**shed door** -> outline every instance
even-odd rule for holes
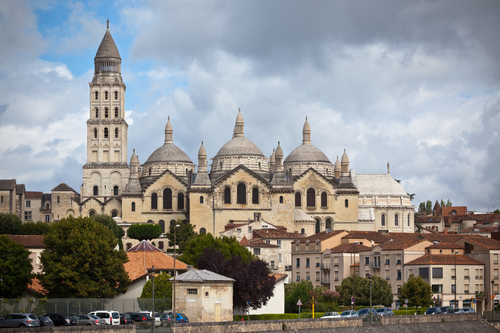
[[[215,305],[215,309],[214,313],[215,315],[215,319],[214,317],[215,322],[220,322],[221,320],[221,305],[220,303],[216,303]]]

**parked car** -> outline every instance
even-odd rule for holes
[[[78,315],[74,315],[77,321],[77,325],[80,326],[102,325],[103,325],[107,324],[105,320],[96,316],[90,315],[80,314]]]
[[[49,314],[44,314],[44,316],[49,317],[53,322],[55,326],[70,326],[72,325],[70,316],[66,314],[54,313],[47,313]],[[76,325],[76,319],[73,318],[74,325]]]
[[[112,310],[97,310],[99,311],[94,311],[87,314],[92,315],[94,315],[100,318],[104,319],[107,325],[120,325],[120,315],[118,311]]]
[[[175,316],[175,322],[178,323],[188,323],[189,321],[188,317],[185,314],[181,313],[177,313],[176,311]],[[172,317],[170,318],[173,318],[173,314],[170,312],[167,314]]]
[[[152,321],[152,319],[149,315],[145,313],[135,312],[128,312],[125,314],[129,314],[134,322],[143,322]]]
[[[462,310],[463,313],[475,313],[475,310],[472,308],[464,308],[459,310]]]
[[[42,316],[38,316],[40,322],[40,326],[43,327],[53,327],[55,326],[52,320],[48,317]]]
[[[169,321],[169,322],[173,320],[173,314],[171,313],[155,313],[155,317],[160,318],[161,323],[162,322],[165,321]]]
[[[377,310],[376,308],[376,313],[381,316],[387,316],[394,315],[394,312],[389,308],[378,308]]]
[[[130,315],[131,314],[125,313],[120,315],[120,324],[122,325],[129,324],[133,324],[134,322],[134,321]]]
[[[348,311],[344,311],[340,314],[341,316],[342,317],[359,317],[358,313],[356,311],[352,310],[346,310]]]
[[[360,309],[358,312],[358,316],[362,316],[369,315],[370,311],[370,308],[363,308],[365,309]],[[371,307],[371,312],[373,315],[377,315],[377,313],[376,309],[372,308]]]
[[[426,310],[425,315],[428,315],[441,314],[441,309],[438,307],[431,307]]]
[[[336,318],[340,318],[340,314],[337,312],[326,312],[321,318],[321,319]]]
[[[155,325],[158,326],[160,325],[160,318],[156,316],[156,312],[153,317],[153,313],[152,311],[139,311],[139,313],[143,313],[148,315],[151,319],[154,318],[155,321]]]
[[[25,327],[40,327],[40,321],[36,315],[31,313],[12,313],[0,318],[0,328]]]
[[[455,312],[453,307],[451,306],[445,306],[440,308],[441,309],[441,313],[444,314],[454,314],[454,312]]]

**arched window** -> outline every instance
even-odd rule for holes
[[[297,207],[301,207],[301,194],[300,192],[296,192],[295,195],[295,206]]]
[[[201,235],[205,235],[206,233],[206,229],[205,228],[201,228],[199,234]]]
[[[237,185],[237,204],[246,204],[246,188],[245,184],[241,183]]]
[[[407,219],[407,226],[410,227],[410,214],[408,214]]]
[[[156,193],[153,193],[151,196],[151,209],[157,209],[158,207],[157,205],[158,197]]]
[[[307,206],[310,207],[314,207],[315,205],[315,190],[311,188],[307,190]]]
[[[325,226],[327,230],[332,228],[332,223],[331,219],[327,219],[326,221],[326,225]]]
[[[115,96],[115,100],[119,99],[118,98],[118,91],[116,91],[114,92]]]
[[[110,117],[109,116],[108,108],[105,108],[105,116],[104,114],[105,118],[106,118]]]
[[[98,118],[99,118],[99,111],[97,107],[95,110],[95,117]]]
[[[226,187],[224,190],[224,203],[226,204],[230,204],[231,202],[231,191],[229,187]]]
[[[108,127],[104,128],[104,138],[108,138],[108,128],[106,128]]]
[[[252,190],[252,203],[255,204],[259,204],[259,192],[258,188],[254,187]]]
[[[279,202],[282,204],[284,200],[282,195],[281,197],[280,195],[279,200]]]
[[[395,214],[395,226],[398,226],[399,224],[399,215],[397,214]]]
[[[163,250],[164,248],[164,242],[163,241],[159,241],[159,249]]]
[[[204,197],[202,196],[200,196],[200,204],[203,204],[204,202]]]
[[[163,191],[163,209],[172,209],[172,190],[168,188]]]
[[[93,189],[93,195],[96,196],[98,195],[98,186],[94,186]]]
[[[349,206],[348,199],[345,199],[345,208],[349,208],[347,207]]]
[[[162,229],[162,233],[165,233],[165,222],[164,220],[160,220],[159,222],[159,226],[160,225]]]
[[[118,216],[118,212],[116,210],[112,210],[114,211],[111,211],[111,216],[113,217],[117,217]]]
[[[105,100],[109,99],[108,98],[108,91],[105,91]]]
[[[94,128],[94,138],[97,139],[98,135],[98,133],[97,128]]]
[[[97,213],[93,210],[90,210],[89,213],[89,217],[95,216],[96,214]]]
[[[115,117],[116,118],[120,117],[119,116],[118,108],[116,108],[114,109]]]
[[[114,186],[113,190],[113,194],[116,196],[119,195],[119,188],[118,186]]]
[[[305,234],[305,228],[301,228],[301,234]]]
[[[383,214],[381,216],[381,226],[385,226],[386,220],[386,216],[387,215]]]
[[[152,220],[148,220],[147,222],[148,224],[152,224],[155,222]]]
[[[118,138],[119,134],[119,129],[117,128],[115,128],[115,138]]]
[[[98,91],[95,91],[95,100],[98,100]]]
[[[324,191],[321,195],[321,206],[323,207],[327,207],[327,193],[325,192]]]
[[[316,219],[315,230],[315,232],[316,234],[320,232],[320,223],[319,219]]]
[[[170,227],[174,226],[174,228],[176,224],[176,220],[171,220],[170,223]]]
[[[178,205],[177,209],[179,210],[183,210],[184,208],[184,195],[183,193],[179,193],[178,196]]]
[[[135,211],[136,209],[136,207],[135,202],[132,202],[131,205],[131,211]]]

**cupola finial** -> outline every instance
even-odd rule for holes
[[[107,21],[107,29],[109,29],[109,18]]]

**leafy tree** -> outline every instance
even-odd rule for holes
[[[204,252],[206,248],[214,247],[222,252],[223,256],[227,259],[238,254],[241,258],[243,263],[248,263],[255,258],[245,247],[241,246],[237,240],[233,237],[227,237],[215,238],[210,234],[205,234],[190,238],[186,245],[182,255],[178,259],[189,265],[196,265],[198,259]]]
[[[442,199],[441,198],[440,203],[441,207],[445,207],[445,205],[446,205],[444,200]]]
[[[495,214],[500,214],[500,210],[498,209],[497,209],[492,213]]]
[[[0,296],[7,298],[17,298],[22,296],[27,288],[27,287],[33,277],[32,273],[33,267],[29,258],[30,252],[23,247],[25,246],[13,241],[3,234],[0,238]]]
[[[452,207],[453,206],[451,201],[449,198],[446,203],[447,208],[448,207]]]
[[[426,214],[431,214],[433,208],[432,201],[428,200],[426,202]]]
[[[112,231],[114,235],[117,239],[121,239],[125,234],[125,232],[122,227],[118,226],[116,222],[111,216],[103,214],[98,214],[93,216],[92,215],[92,219],[106,227]]]
[[[408,299],[408,306],[415,306],[426,307],[432,304],[432,289],[430,285],[423,280],[420,276],[416,277],[412,275],[401,287],[398,297],[400,301],[404,302],[405,299]]]
[[[0,213],[0,234],[9,234],[16,235],[18,234],[22,224],[21,220],[17,215],[9,213]]]
[[[298,282],[292,282],[286,285],[285,286],[285,313],[298,313],[298,308],[297,303],[299,298],[304,307],[300,307],[303,309],[309,305],[310,299],[310,292],[313,291],[313,285],[311,281],[302,280]]]
[[[127,232],[127,236],[131,238],[136,239],[140,241],[145,240],[150,240],[156,238],[160,236],[162,232],[162,227],[158,224],[141,224],[137,223],[130,226]]]
[[[393,302],[392,287],[386,280],[378,276],[372,276],[372,304],[382,304],[389,307]],[[363,278],[356,274],[356,305],[360,305],[369,306],[370,302],[370,283],[368,278]],[[343,279],[338,291],[340,295],[339,300],[340,303],[346,305],[350,304],[351,299],[354,295],[353,286],[354,276],[350,276]]]
[[[222,252],[214,247],[210,247],[205,249],[204,253],[197,259],[197,269],[206,269],[218,274],[234,279],[233,290],[233,307],[243,310],[248,308],[257,309],[267,304],[268,300],[274,295],[275,279],[269,272],[268,264],[262,260],[255,258],[247,262],[243,262],[242,258],[238,255],[233,255],[226,259]]]
[[[20,228],[19,233],[21,235],[43,235],[49,232],[51,225],[50,223],[44,222],[40,222],[40,221],[35,223],[33,222],[27,222],[22,224]]]
[[[70,216],[52,224],[50,232],[45,235],[43,241],[45,248],[41,255],[41,261],[44,272],[38,276],[42,285],[47,291],[48,298],[109,298],[127,291],[126,287],[130,281],[123,264],[129,260],[124,250],[115,250],[117,241],[112,232],[107,228],[88,217],[74,217]]]
[[[426,209],[425,202],[421,202],[419,205],[419,212],[426,211]]]
[[[172,308],[172,284],[169,280],[172,276],[164,272],[154,277],[154,283],[155,301],[154,305],[155,311],[163,312],[164,311]],[[145,308],[141,310],[152,310],[152,292],[153,288],[152,283],[152,279],[149,279],[144,286],[140,297],[138,297],[139,302],[140,305],[144,304]]]
[[[171,247],[177,245],[181,254],[183,252],[189,240],[197,235],[194,229],[196,226],[189,223],[184,223],[178,219],[177,224],[181,227],[178,227],[174,234],[175,224],[170,225],[169,232],[165,235],[169,240],[169,246]],[[174,237],[176,242],[174,245]]]

